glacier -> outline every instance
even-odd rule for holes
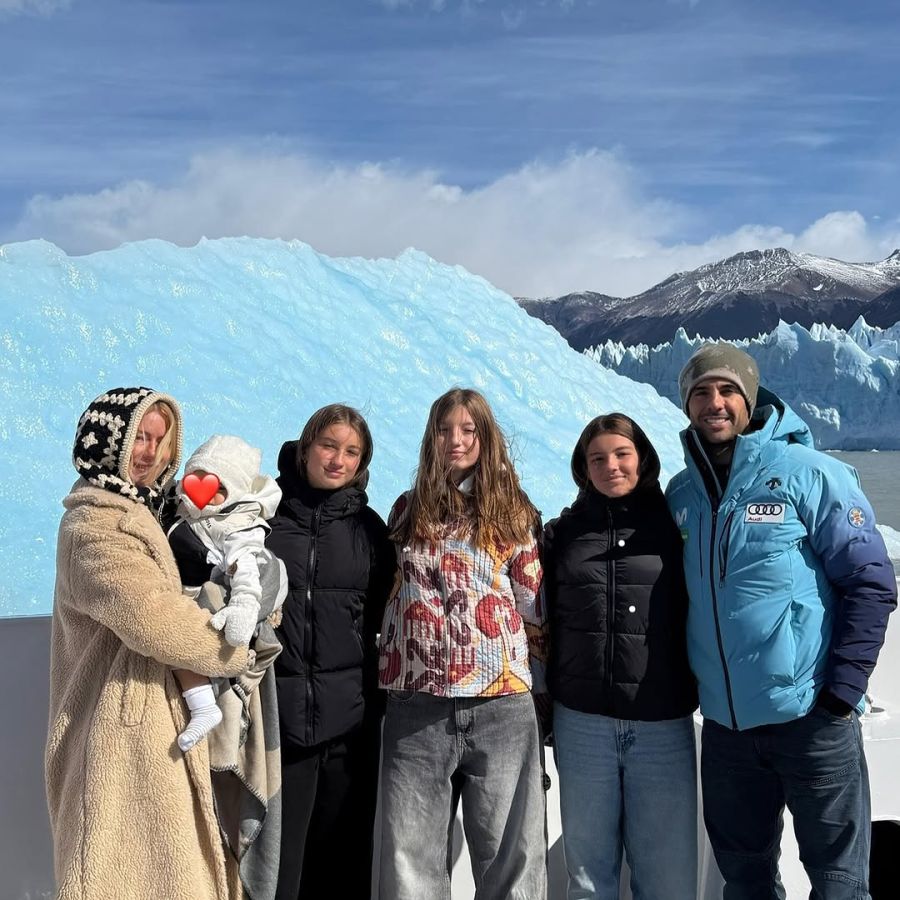
[[[343,401],[362,409],[370,424],[375,444],[369,492],[373,506],[384,516],[397,494],[408,488],[418,457],[418,447],[431,401],[453,385],[472,386],[486,394],[508,436],[524,487],[548,519],[575,496],[568,465],[571,450],[584,424],[597,414],[621,409],[641,423],[660,453],[665,481],[682,466],[678,433],[687,423],[679,410],[649,386],[632,382],[570,349],[555,330],[528,316],[513,299],[479,277],[410,249],[395,259],[332,259],[299,242],[237,238],[202,241],[190,249],[151,239],[84,256],[71,256],[41,240],[0,246],[0,372],[4,401],[0,409],[0,441],[4,462],[0,477],[0,616],[47,614],[52,608],[56,534],[64,496],[76,479],[70,455],[77,419],[90,400],[112,386],[147,385],[173,394],[184,408],[186,453],[213,433],[236,433],[263,450],[263,469],[272,473],[282,441],[297,437],[309,414],[326,402]]]
[[[752,355],[760,366],[762,383],[785,400],[808,423],[818,448],[836,450],[900,450],[900,322],[888,328],[869,326],[861,316],[848,331],[816,323],[809,328],[781,321],[772,332],[750,339],[729,341]],[[678,404],[677,377],[686,360],[706,338],[689,337],[681,327],[670,344],[627,346],[611,341],[584,351],[590,359],[633,380],[653,385],[660,394]]]

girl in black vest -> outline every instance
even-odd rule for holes
[[[630,867],[632,895],[641,900],[695,900],[697,876],[697,798],[693,711],[697,705],[696,686],[687,662],[685,632],[687,597],[683,574],[681,537],[670,516],[659,484],[660,464],[656,452],[639,426],[626,415],[616,413],[593,419],[584,430],[572,454],[571,471],[580,492],[574,504],[545,527],[545,580],[551,627],[551,645],[548,679],[554,702],[554,736],[560,782],[560,803],[570,900],[617,900],[623,849]]]
[[[367,424],[357,410],[335,403],[317,411],[306,424],[299,441],[286,442],[280,451],[278,483],[283,493],[266,546],[285,562],[289,588],[278,633],[284,649],[275,662],[281,734],[283,821],[277,900],[314,899],[337,896],[347,900],[368,900],[370,894],[373,828],[378,775],[380,714],[375,640],[395,571],[395,552],[382,519],[367,504],[366,486],[373,445]]]

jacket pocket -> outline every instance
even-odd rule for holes
[[[357,610],[351,609],[351,625],[353,632],[359,651],[361,660],[365,657],[365,645],[363,631],[363,613],[362,609]]]
[[[418,692],[413,690],[397,689],[387,689],[387,698],[389,702],[401,705],[408,704],[416,698]]]
[[[146,712],[150,661],[147,657],[131,652],[125,669],[120,716],[120,720],[123,725],[132,727],[142,725]]]
[[[278,722],[282,748],[306,746],[308,741],[307,727],[308,703],[313,702],[312,694],[307,690],[308,684],[305,676],[276,676],[276,688],[278,711]]]

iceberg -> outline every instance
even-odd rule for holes
[[[808,329],[798,324],[779,323],[773,332],[750,339],[729,341],[752,355],[760,365],[762,383],[784,399],[808,423],[818,448],[836,450],[900,450],[900,322],[887,329],[868,325],[861,316],[848,331],[816,323]],[[629,347],[611,340],[584,353],[602,366],[634,380],[653,385],[660,394],[678,404],[677,377],[686,360],[706,338],[689,338],[683,328],[679,328],[672,342],[652,347],[643,344]]]
[[[634,383],[571,350],[555,330],[528,316],[511,298],[481,278],[410,249],[395,259],[331,259],[300,242],[240,238],[202,241],[191,249],[152,239],[85,256],[70,257],[51,243],[36,241],[0,246],[0,375],[5,401],[0,410],[0,494],[4,499],[0,531],[0,616],[45,614],[51,611],[55,561],[55,539],[64,497],[76,478],[70,453],[77,419],[89,401],[109,387],[142,384],[169,392],[183,404],[186,452],[215,432],[236,433],[263,450],[263,469],[272,473],[282,441],[297,437],[309,414],[325,403],[342,400],[363,410],[376,442],[369,491],[373,506],[385,516],[396,496],[410,485],[429,405],[451,385],[472,386],[486,394],[510,440],[523,485],[546,518],[556,515],[575,496],[569,470],[569,455],[584,424],[599,413],[622,409],[641,423],[659,451],[666,480],[682,466],[678,432],[687,423],[679,410],[647,385]]]
[[[900,531],[884,525],[879,524],[878,528],[881,533],[884,540],[890,557],[894,563],[896,569],[900,572]]]
[[[526,315],[511,298],[477,277],[409,250],[395,260],[331,259],[298,242],[233,239],[202,242],[191,249],[151,240],[84,257],[71,257],[43,241],[0,246],[0,375],[5,403],[0,407],[0,441],[4,462],[0,477],[0,618],[0,640],[6,680],[19,679],[5,694],[4,721],[17,723],[6,745],[3,823],[8,839],[0,850],[4,887],[19,897],[51,896],[53,881],[46,817],[42,808],[49,623],[55,567],[54,546],[62,499],[76,477],[69,458],[76,421],[88,401],[113,385],[142,383],[172,392],[184,406],[187,450],[215,431],[234,431],[264,449],[264,469],[271,471],[282,440],[296,437],[309,414],[325,402],[343,400],[363,409],[376,440],[369,495],[382,514],[410,481],[428,408],[436,396],[455,383],[484,390],[511,439],[523,484],[547,517],[555,514],[575,493],[568,472],[569,453],[584,423],[599,413],[621,409],[642,423],[660,454],[665,480],[682,467],[678,432],[687,423],[679,410],[648,386],[630,381],[569,348],[555,330]],[[897,804],[897,667],[900,633],[895,620],[871,683],[880,703],[864,720],[875,819],[876,827],[895,824]],[[548,754],[553,783],[547,800],[551,897],[565,894],[555,769]],[[781,869],[792,896],[809,893],[788,819]],[[471,896],[474,890],[457,820],[453,897]],[[702,846],[701,897],[721,896],[721,883],[707,843]],[[900,532],[882,528],[893,556],[900,557]],[[889,865],[895,847],[886,842],[877,862]]]

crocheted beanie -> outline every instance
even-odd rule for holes
[[[757,363],[750,355],[727,342],[716,342],[702,345],[689,359],[680,373],[678,381],[683,411],[687,414],[690,395],[695,386],[703,380],[714,379],[726,380],[736,385],[744,396],[751,417],[756,404],[760,377]]]
[[[152,507],[157,505],[163,489],[177,471],[180,463],[182,443],[182,420],[179,406],[172,396],[145,387],[113,388],[96,398],[81,416],[77,427],[73,451],[73,464],[80,475],[90,483]],[[152,486],[139,486],[132,483],[130,475],[131,459],[138,427],[146,411],[157,402],[163,402],[171,408],[174,420],[174,438],[172,442],[173,457]]]

